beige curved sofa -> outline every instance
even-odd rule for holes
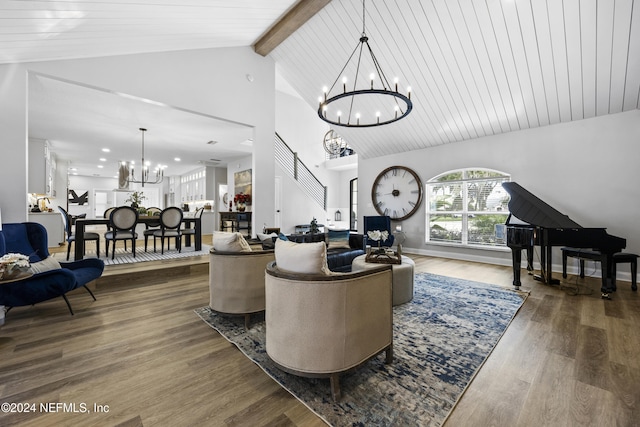
[[[269,356],[282,370],[297,375],[309,377],[330,377],[332,398],[339,401],[341,392],[339,382],[340,374],[355,368],[382,352],[386,352],[386,363],[392,363],[392,272],[390,266],[381,264],[381,268],[354,273],[337,273],[332,275],[288,273],[278,269],[276,262],[267,265],[265,282],[266,292],[266,349]]]
[[[223,252],[210,249],[209,265],[210,308],[218,313],[245,316],[245,327],[249,328],[250,315],[265,310],[265,268],[267,264],[275,259],[274,250],[242,252]]]

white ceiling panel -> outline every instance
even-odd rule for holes
[[[336,128],[363,158],[373,157],[431,147],[479,137],[637,109],[640,101],[640,0],[367,0],[365,18],[370,44],[389,81],[397,77],[402,91],[411,85],[414,108],[408,117],[390,125],[366,129]],[[0,63],[218,47],[250,46],[293,6],[296,0],[189,0],[182,2],[163,0],[48,1],[0,0]],[[333,0],[271,52],[279,72],[310,106],[316,110],[323,86],[331,86],[357,44],[362,31],[362,0]],[[360,82],[368,81],[371,65],[362,63]],[[364,112],[373,102],[369,98],[356,107]],[[345,72],[352,76],[356,69],[352,63]]]

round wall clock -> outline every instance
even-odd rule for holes
[[[422,184],[416,172],[406,167],[400,166],[391,166],[380,173],[375,180],[372,187],[371,195],[374,206],[377,212],[381,215],[389,216],[393,220],[403,220],[414,214],[420,205],[422,198]]]

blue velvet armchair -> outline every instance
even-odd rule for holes
[[[10,308],[20,306],[32,305],[40,302],[59,297],[64,299],[72,315],[74,314],[66,293],[79,287],[85,287],[95,301],[95,297],[89,288],[85,285],[101,276],[104,269],[104,264],[102,260],[93,258],[78,261],[60,263],[61,268],[40,272],[22,280],[4,284],[0,283],[0,304]],[[2,230],[0,230],[0,256],[9,253],[20,253],[29,256],[31,262],[35,263],[46,259],[49,255],[46,229],[40,224],[27,222],[2,224]]]
[[[393,245],[394,239],[391,228],[391,221],[389,216],[364,216],[363,226],[364,228],[364,245],[378,246],[378,241],[369,241],[367,234],[368,231],[373,231],[377,230],[384,231],[388,231],[389,235],[387,239],[381,242],[380,245],[381,246],[389,247]]]

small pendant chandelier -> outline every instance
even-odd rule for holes
[[[346,63],[329,89],[323,87],[323,96],[319,98],[318,116],[326,122],[336,126],[351,127],[371,127],[389,124],[404,118],[411,112],[413,105],[411,98],[411,87],[406,88],[406,96],[398,90],[398,81],[396,77],[393,87],[389,82],[371,48],[369,44],[365,26],[365,1],[363,0],[363,30],[358,43]],[[369,76],[369,84],[364,87],[358,88],[358,76],[362,63],[365,45],[370,57],[370,65],[373,69]],[[358,58],[355,64],[355,74],[352,87],[349,80],[344,74],[358,50]],[[335,85],[342,76],[342,91]],[[349,84],[352,90],[347,90]],[[332,92],[336,87],[336,93]]]
[[[143,188],[147,184],[157,184],[163,181],[165,166],[159,165],[154,169],[155,175],[154,179],[150,180],[149,175],[149,164],[145,163],[144,152],[144,133],[148,130],[145,128],[138,128],[142,133],[142,143],[141,166],[141,175],[140,179],[135,179],[135,171],[133,166],[134,162],[121,162],[119,173],[119,182],[126,181],[126,189],[129,183],[140,183]]]

